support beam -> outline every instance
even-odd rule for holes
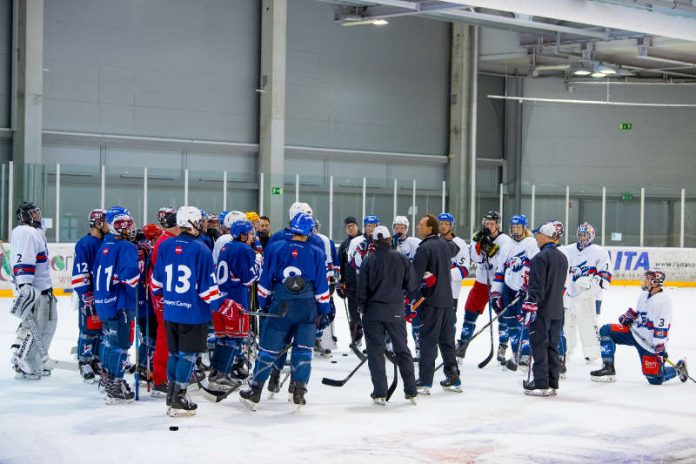
[[[518,14],[559,20],[645,34],[672,38],[689,41],[696,41],[696,20],[688,18],[678,17],[600,2],[585,0],[528,0],[524,1],[512,0],[449,0],[450,2],[468,6],[499,10]]]
[[[451,31],[450,117],[449,136],[449,160],[447,184],[449,203],[449,210],[456,218],[460,226],[460,234],[464,235],[470,231],[470,205],[468,201],[471,189],[470,169],[471,149],[471,108],[472,94],[474,49],[473,42],[474,27],[459,23],[453,23]]]
[[[261,192],[265,212],[273,224],[282,224],[286,221],[283,209],[283,194],[272,195],[273,187],[280,187],[281,191],[284,184],[285,136],[285,95],[287,36],[287,0],[262,0],[261,5],[261,61],[259,135],[259,171],[264,174],[265,190]]]

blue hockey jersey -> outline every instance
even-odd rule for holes
[[[216,310],[219,304],[220,294],[215,279],[215,271],[211,252],[204,242],[186,233],[182,234],[164,241],[159,245],[156,262],[151,281],[153,295],[162,295],[163,301],[164,320],[172,322],[187,324],[202,324],[211,321],[211,309]]]
[[[295,240],[280,240],[267,247],[258,287],[259,302],[261,307],[267,307],[268,299],[273,295],[275,286],[281,284],[287,277],[300,276],[304,279],[306,285],[311,283],[314,288],[314,297],[317,304],[317,311],[321,314],[328,314],[330,310],[329,302],[330,298],[325,266],[325,256],[323,251],[309,243]]]
[[[72,285],[73,289],[77,294],[82,295],[87,292],[93,291],[92,275],[93,273],[93,265],[98,251],[102,244],[102,240],[88,233],[78,241],[75,246],[75,254],[72,275]]]
[[[133,316],[136,308],[136,287],[140,276],[136,246],[132,243],[121,239],[117,240],[113,234],[107,234],[104,238],[95,258],[93,266],[93,276],[95,304],[99,317],[103,320],[111,319],[120,309],[125,309]]]
[[[224,245],[220,252],[216,269],[217,283],[219,287],[222,297],[231,299],[248,309],[249,307],[249,287],[259,279],[260,269],[256,259],[256,252],[248,245],[239,241],[230,241]]]
[[[327,278],[331,277],[333,270],[333,266],[330,257],[326,254],[324,241],[314,234],[309,234],[307,242],[318,248],[322,255],[325,263],[326,273]],[[268,250],[273,243],[280,240],[289,241],[294,237],[294,233],[287,227],[274,233],[269,239],[266,245],[266,250]]]

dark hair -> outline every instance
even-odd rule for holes
[[[260,215],[259,220],[265,220],[269,222],[270,224],[270,220],[268,216],[261,216]]]
[[[439,229],[439,223],[437,219],[434,215],[430,214],[428,214],[422,217],[427,218],[426,225],[426,226],[431,228],[430,236],[438,233]]]

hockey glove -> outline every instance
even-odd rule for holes
[[[655,353],[657,356],[661,356],[664,360],[665,359],[669,357],[664,343],[660,343],[655,345],[654,350],[655,348]]]
[[[331,296],[335,293],[337,285],[335,280],[332,276],[329,281],[329,292]]]
[[[620,315],[618,319],[619,323],[627,327],[634,323],[637,318],[638,314],[637,313],[633,308],[629,308],[624,314]]]
[[[532,323],[536,320],[538,307],[537,303],[531,302],[525,302],[522,306],[522,312],[519,318],[520,322],[524,324],[524,326],[528,328]]]
[[[497,314],[501,312],[503,308],[502,300],[502,296],[500,292],[494,291],[490,293],[490,303],[492,308],[496,313]]]
[[[481,231],[476,232],[472,238],[472,241],[478,243],[480,243],[484,236],[484,234],[483,230],[479,230]]]
[[[340,283],[336,289],[336,293],[341,299],[345,299],[347,296],[347,287],[346,283]]]
[[[92,291],[89,291],[82,294],[83,307],[83,311],[85,316],[90,316],[95,314],[94,301],[94,295]]]
[[[492,257],[496,254],[499,249],[499,246],[491,241],[489,237],[486,236],[482,241],[481,244],[481,249],[488,257]]]
[[[319,314],[316,319],[316,326],[318,330],[322,330],[329,326],[330,324],[330,318],[329,314]]]
[[[417,315],[416,311],[413,310],[413,305],[412,300],[408,299],[410,298],[405,298],[404,301],[404,318],[408,323],[412,323],[414,319],[415,319]]]

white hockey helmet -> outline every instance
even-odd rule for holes
[[[292,220],[298,213],[302,213],[306,215],[313,216],[313,211],[309,204],[301,202],[294,202],[289,209],[289,219]]]
[[[246,220],[246,214],[241,211],[234,210],[228,212],[225,216],[224,220],[223,225],[229,229],[231,229],[233,224],[238,221]]]
[[[410,225],[408,218],[405,216],[397,216],[393,218],[392,227],[395,225],[405,225],[408,229]]]
[[[178,209],[176,216],[177,218],[177,226],[185,228],[195,228],[196,230],[200,230],[201,224],[203,217],[200,209],[192,206],[183,206]]]

